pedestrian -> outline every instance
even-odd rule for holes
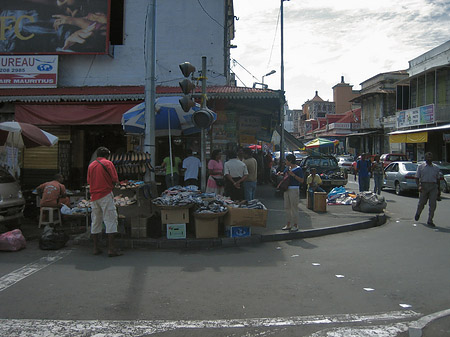
[[[436,201],[440,199],[441,192],[440,189],[440,173],[439,168],[432,163],[433,155],[430,151],[425,154],[425,163],[420,164],[417,168],[416,175],[415,177],[419,192],[419,200],[415,216],[415,220],[418,221],[422,212],[428,200],[429,208],[429,213],[427,223],[430,227],[435,227],[433,220],[436,207]]]
[[[273,161],[272,154],[268,151],[267,151],[264,156],[264,177],[265,183],[270,183],[271,167],[272,169]]]
[[[300,184],[304,182],[304,177],[303,170],[296,163],[296,157],[292,154],[288,154],[285,159],[285,168],[283,174],[289,174],[289,188],[283,193],[284,201],[284,207],[286,214],[287,220],[287,224],[281,230],[288,230],[293,232],[298,231],[299,215],[298,213],[299,209],[299,190]]]
[[[167,189],[171,187],[179,185],[179,170],[181,163],[182,163],[180,158],[172,153],[172,154],[171,158],[170,156],[165,157],[161,166],[163,169],[164,167],[166,172],[165,179],[166,187]],[[172,156],[172,161],[171,159]]]
[[[190,185],[194,185],[198,186],[198,182],[199,168],[201,168],[201,161],[197,157],[193,155],[193,153],[191,149],[187,149],[186,154],[187,152],[187,157],[183,160],[182,164],[182,168],[185,169],[184,176],[184,185],[186,186]]]
[[[383,182],[384,175],[383,164],[380,160],[380,156],[376,155],[374,158],[374,162],[372,164],[371,171],[373,175],[374,181],[374,193],[380,195]]]
[[[370,187],[370,171],[371,165],[370,160],[367,160],[367,156],[364,152],[362,155],[361,153],[361,158],[357,162],[355,173],[355,180],[356,182],[356,177],[358,174],[359,191],[361,192],[365,191],[369,191]]]
[[[117,211],[114,202],[113,190],[115,183],[118,183],[118,177],[117,172],[112,162],[106,159],[110,155],[110,151],[105,147],[101,147],[97,149],[97,158],[88,166],[87,179],[90,189],[92,213],[91,214],[91,233],[93,238],[94,250],[94,256],[103,253],[99,247],[99,236],[102,231],[102,226],[104,223],[108,240],[108,257],[115,257],[124,254],[115,248],[115,235],[118,231],[118,226]]]
[[[66,189],[64,184],[62,184],[64,180],[63,175],[59,173],[55,174],[55,175],[53,180],[42,184],[36,188],[38,195],[41,195],[40,207],[49,207],[58,208],[62,206],[63,204],[70,207],[70,200],[66,193]]]
[[[313,166],[310,170],[310,174],[307,178],[308,191],[309,195],[309,200],[311,200],[311,205],[313,209],[314,207],[314,193],[317,192],[325,192],[325,190],[319,186],[322,184],[322,180],[318,174],[317,176],[317,169]]]
[[[214,149],[211,155],[211,158],[208,163],[208,172],[209,176],[207,182],[206,193],[213,193],[217,195],[223,195],[225,182],[223,174],[223,163],[221,159],[222,152],[218,149]]]
[[[245,200],[249,201],[255,199],[255,195],[257,184],[258,168],[257,161],[252,155],[252,150],[249,148],[244,148],[244,163],[247,167],[248,175],[247,179],[243,182]]]
[[[234,201],[241,201],[245,199],[244,192],[244,188],[242,184],[248,177],[248,170],[246,165],[242,161],[238,159],[236,151],[229,151],[229,159],[224,165],[225,187],[225,195],[230,197]]]

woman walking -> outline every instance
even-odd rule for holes
[[[299,189],[300,185],[304,180],[304,175],[302,169],[296,163],[296,157],[292,154],[288,154],[286,157],[286,166],[282,174],[289,174],[289,188],[285,191],[283,195],[284,199],[284,206],[286,213],[287,220],[287,224],[281,230],[288,230],[293,232],[298,231],[299,216],[298,211],[299,213],[298,203],[299,205]]]

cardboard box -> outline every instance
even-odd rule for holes
[[[247,237],[251,236],[251,228],[248,226],[227,226],[225,232],[226,236],[231,237]]]
[[[224,221],[225,226],[247,226],[266,227],[268,211],[267,209],[258,209],[238,208],[228,207],[228,212],[225,216]]]
[[[185,239],[186,237],[186,224],[184,223],[179,223],[177,224],[167,224],[167,239]]]
[[[195,217],[195,232],[196,238],[218,238],[218,217],[212,218],[201,218]]]
[[[315,192],[314,195],[314,205],[313,210],[317,212],[326,212],[326,208],[327,204],[326,202],[327,198],[327,193],[325,192]]]
[[[162,209],[161,212],[161,218],[162,224],[184,224],[189,223],[189,209],[187,208],[177,208],[175,209]]]

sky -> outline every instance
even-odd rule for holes
[[[284,25],[284,87],[288,104],[290,109],[301,109],[303,104],[314,97],[316,90],[323,100],[333,101],[332,87],[341,82],[341,77],[356,90],[361,90],[360,83],[380,73],[408,69],[409,61],[450,40],[450,0],[305,0],[283,1]],[[264,82],[270,89],[277,90],[281,89],[281,45],[280,0],[234,0],[235,30],[235,38],[232,43],[236,48],[231,49],[231,70],[236,74],[237,86],[252,87],[254,82],[262,82],[262,76],[275,69],[276,73],[264,77]]]

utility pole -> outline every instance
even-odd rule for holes
[[[284,161],[284,146],[285,141],[284,137],[284,133],[285,103],[284,94],[285,96],[284,87],[284,46],[283,17],[283,2],[286,0],[281,0],[280,14],[281,28],[281,64],[280,75],[281,79],[280,98],[280,122],[281,126],[280,145],[280,163]]]
[[[207,128],[201,128],[201,191],[204,192],[206,191],[206,136]],[[202,92],[201,105],[201,109],[206,109],[207,94],[206,87],[207,89],[206,82],[207,64],[207,60],[206,56],[202,56]]]
[[[144,61],[146,67],[145,90],[145,127],[144,148],[144,152],[150,153],[151,159],[151,166],[156,167],[155,155],[156,157],[155,134],[155,110],[156,88],[156,81],[155,77],[156,67],[156,0],[150,0],[147,8],[146,33],[145,42],[146,44]],[[155,181],[155,173],[147,170],[144,179],[146,182]]]

